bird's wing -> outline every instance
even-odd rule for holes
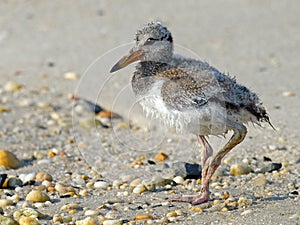
[[[196,108],[200,107],[204,105],[211,99],[222,101],[222,95],[223,89],[216,78],[214,71],[204,70],[191,69],[179,68],[174,68],[162,72],[158,75],[165,79],[162,89],[162,93],[163,98],[168,105],[176,109],[181,110],[187,109],[191,107]]]

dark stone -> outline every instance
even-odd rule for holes
[[[299,195],[299,192],[295,190],[296,191],[293,191],[289,194],[294,195]]]
[[[155,165],[156,163],[152,160],[148,160],[148,163],[151,165]]]
[[[7,174],[0,174],[0,188],[2,188],[5,181],[7,177]]]
[[[11,189],[15,189],[17,187],[22,187],[23,185],[23,184],[22,180],[18,178],[12,177],[13,178],[9,178],[7,184],[7,188]]]
[[[296,160],[295,163],[296,164],[300,163],[300,158]]]
[[[272,163],[268,165],[259,170],[257,173],[263,173],[270,172],[278,170],[282,167],[282,164],[280,163]]]
[[[193,164],[185,162],[176,162],[172,164],[172,168],[175,174],[175,176],[180,176],[184,178],[185,179],[199,179],[201,176],[201,168],[199,164]]]
[[[263,157],[263,161],[267,162],[271,162],[273,160],[271,158],[264,156]]]
[[[82,99],[84,104],[88,110],[89,110],[95,113],[96,114],[97,114],[102,111],[104,110],[101,106],[97,105],[97,104],[85,99]]]

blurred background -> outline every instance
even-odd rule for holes
[[[46,84],[65,93],[72,93],[77,92],[81,96],[108,106],[121,94],[123,100],[116,104],[122,109],[117,109],[121,114],[123,109],[131,99],[132,95],[129,83],[134,65],[127,68],[112,76],[109,71],[113,64],[131,48],[136,29],[140,28],[146,23],[153,20],[160,21],[169,28],[173,35],[176,46],[175,51],[185,54],[189,54],[208,62],[221,71],[236,77],[238,81],[256,91],[264,101],[275,123],[283,124],[298,129],[295,123],[283,118],[288,112],[291,117],[299,115],[300,61],[300,1],[293,0],[272,1],[246,0],[211,1],[207,0],[197,1],[140,1],[136,0],[132,1],[91,1],[47,1],[29,0],[27,1],[0,1],[0,81],[14,80],[28,86],[36,87]],[[65,79],[62,74],[68,71],[73,71],[79,74],[79,79],[73,82]],[[296,98],[284,98],[281,93],[288,92],[296,93]],[[287,105],[281,110],[275,110],[281,105]]]

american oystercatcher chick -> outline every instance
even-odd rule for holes
[[[135,94],[147,115],[160,119],[165,125],[175,128],[178,133],[193,133],[197,135],[202,146],[201,162],[202,170],[202,185],[201,194],[196,196],[190,196],[170,197],[171,201],[189,202],[194,205],[200,204],[209,200],[209,183],[212,176],[220,164],[223,157],[233,148],[244,140],[247,132],[245,125],[249,122],[260,124],[265,121],[272,126],[266,111],[257,95],[246,87],[237,83],[236,80],[220,72],[208,63],[178,55],[173,53],[173,39],[171,34],[167,28],[157,22],[152,22],[136,32],[135,45],[130,51],[128,55],[120,59],[112,68],[110,72],[114,72],[134,62],[139,61],[136,67],[132,80],[132,87]],[[233,134],[229,141],[213,156],[213,150],[206,137],[210,135],[225,135],[228,131],[232,131]]]

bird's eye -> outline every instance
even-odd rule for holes
[[[155,43],[153,42],[158,41],[156,39],[152,38],[148,38],[145,43],[145,45],[149,45]]]

